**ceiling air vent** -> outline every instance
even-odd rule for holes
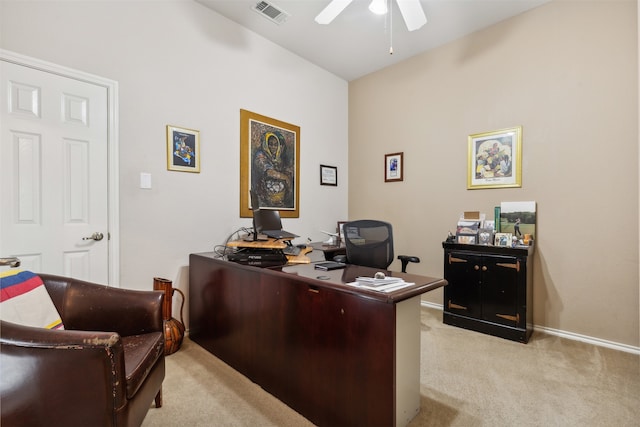
[[[288,18],[289,14],[273,4],[265,1],[259,1],[252,9],[261,15],[275,23],[279,25],[284,22]]]

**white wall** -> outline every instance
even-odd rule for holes
[[[0,2],[0,46],[4,49],[115,80],[119,83],[121,287],[152,289],[153,277],[163,277],[174,281],[174,286],[186,290],[188,253],[210,251],[240,226],[250,226],[250,220],[239,218],[239,109],[245,109],[299,126],[301,146],[300,219],[283,219],[284,228],[300,235],[302,239],[322,240],[327,237],[318,230],[334,230],[337,221],[347,217],[347,82],[317,67],[192,1],[4,1]],[[201,174],[166,171],[166,124],[200,130],[201,141]],[[319,164],[338,166],[339,187],[319,186]],[[139,189],[139,175],[142,171],[152,174],[152,190]]]

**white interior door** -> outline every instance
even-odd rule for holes
[[[1,138],[0,207],[0,256],[16,256],[20,258],[25,269],[79,278],[105,284],[109,283],[109,204],[108,189],[109,178],[108,159],[109,109],[107,87],[22,65],[0,59]]]

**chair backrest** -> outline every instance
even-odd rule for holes
[[[343,239],[345,243],[347,262],[351,264],[359,265],[383,269],[387,269],[393,260],[394,255],[392,225],[386,222],[375,220],[357,220],[346,223],[343,227],[344,233]]]

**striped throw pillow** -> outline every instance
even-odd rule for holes
[[[50,329],[64,329],[61,318],[48,293],[41,278],[33,272],[17,270],[8,270],[0,272],[0,316],[2,320],[26,326],[39,327]]]

